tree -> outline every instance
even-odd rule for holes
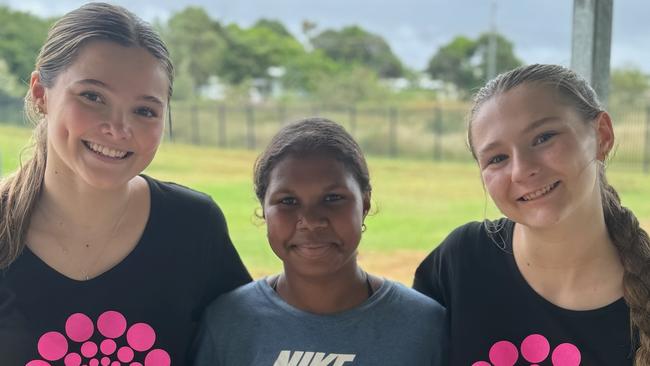
[[[15,75],[19,80],[28,81],[35,65],[35,60],[43,43],[46,38],[48,29],[53,21],[52,19],[42,19],[25,12],[13,11],[5,6],[0,6],[0,55],[5,61],[11,74]]]
[[[285,29],[269,21],[262,21],[247,29],[242,28],[235,24],[228,25],[224,30],[223,35],[226,42],[227,51],[221,55],[217,67],[218,75],[230,83],[237,84],[252,78],[269,78],[268,69],[273,66],[283,66],[295,57],[303,57],[305,53],[304,47]]]
[[[631,109],[643,105],[648,102],[650,89],[650,77],[637,67],[633,66],[627,66],[613,69],[611,75],[611,105],[622,111],[625,108]]]
[[[496,42],[496,73],[499,74],[503,72],[511,70],[522,65],[522,61],[514,54],[514,44],[499,33],[494,34]],[[487,82],[487,75],[489,52],[489,46],[491,33],[482,33],[476,41],[475,55],[480,55],[480,61],[478,65],[478,70],[480,70],[481,79],[482,83]]]
[[[183,72],[190,73],[194,91],[206,83],[209,76],[217,74],[217,66],[220,57],[225,51],[226,43],[221,34],[222,32],[221,25],[217,22],[212,20],[203,8],[190,6],[172,15],[162,33],[170,50],[175,66],[184,68]]]
[[[449,43],[440,47],[434,56],[430,59],[426,71],[432,78],[448,82],[456,86],[466,96],[473,90],[484,84],[487,80],[488,50],[490,38],[490,33],[484,33],[475,40],[462,36],[457,36]],[[521,60],[515,55],[513,44],[502,35],[495,34],[497,48],[496,59],[497,73],[512,69],[521,65]]]
[[[326,30],[310,39],[311,45],[316,49],[320,49],[328,56],[339,63],[350,64],[358,64],[363,65],[376,72],[382,77],[400,77],[403,73],[403,67],[400,61],[393,53],[390,47],[385,40],[381,37],[368,32],[357,26],[348,26],[339,31],[331,30]]]
[[[355,65],[351,67],[344,68],[333,74],[328,75],[322,74],[318,76],[313,93],[314,98],[319,102],[325,104],[343,106],[355,105],[361,102],[369,101],[382,102],[390,92],[380,81],[376,72],[362,65]]]
[[[463,36],[457,36],[449,43],[441,47],[437,52],[430,60],[426,70],[429,75],[434,79],[440,80],[451,83],[461,90],[468,90],[476,86],[479,82],[479,77],[476,66],[473,62],[472,58],[475,53],[477,47],[475,41]]]
[[[21,97],[26,93],[26,87],[22,86],[16,76],[10,72],[8,65],[1,57],[0,60],[0,102],[6,99],[12,99],[17,100]]]

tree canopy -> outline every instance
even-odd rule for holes
[[[484,33],[474,40],[464,36],[457,36],[448,43],[440,47],[430,60],[426,70],[432,78],[451,83],[467,95],[473,90],[487,82],[488,52],[491,33]],[[521,60],[515,55],[513,44],[501,34],[495,34],[496,46],[496,72],[500,73],[522,65]]]
[[[403,67],[400,61],[393,53],[387,42],[381,37],[364,30],[358,26],[350,26],[344,28],[339,31],[333,30],[326,30],[310,39],[312,46],[316,49],[320,49],[328,56],[335,61],[343,63],[364,65],[378,73],[382,77],[400,77],[403,73]]]

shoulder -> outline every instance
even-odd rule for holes
[[[206,194],[176,183],[172,182],[161,181],[145,175],[141,175],[148,183],[151,193],[152,199],[155,198],[163,200],[167,203],[173,204],[186,205],[209,206],[213,201],[211,197]]]
[[[437,302],[437,301],[399,283],[390,280],[386,280],[391,287],[390,291],[395,295],[391,297],[395,299],[394,303],[398,304],[401,307],[408,309],[408,312],[424,313],[434,317],[443,317],[446,309]]]
[[[206,311],[206,320],[219,323],[223,321],[236,321],[242,316],[250,315],[256,312],[265,306],[266,301],[266,297],[262,289],[264,279],[260,279],[253,282],[248,283],[220,296],[213,301],[208,307]]]
[[[512,222],[506,218],[501,218],[496,220],[485,220],[481,222],[476,221],[470,222],[459,227],[452,231],[441,243],[436,249],[440,256],[444,257],[461,255],[465,257],[470,253],[479,253],[490,249],[496,245],[501,246],[508,245],[508,240],[512,226]]]
[[[145,175],[141,175],[147,182],[150,189],[151,201],[152,209],[156,210],[158,214],[162,214],[166,213],[173,216],[174,220],[185,220],[193,222],[218,219],[219,220],[225,220],[221,210],[212,198],[206,194],[176,183],[161,181]],[[203,220],[197,220],[197,218],[203,218]]]

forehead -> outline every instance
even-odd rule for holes
[[[333,156],[326,154],[316,154],[300,155],[290,154],[280,159],[270,172],[269,177],[269,186],[274,185],[283,185],[304,184],[317,185],[326,184],[328,185],[336,183],[341,184],[346,183],[350,179],[355,182],[353,173],[349,170],[345,164]]]
[[[472,144],[476,151],[480,151],[481,145],[516,134],[523,132],[529,126],[537,121],[547,118],[557,118],[558,122],[571,124],[582,122],[574,107],[563,101],[560,93],[551,87],[537,84],[525,84],[516,87],[506,92],[496,95],[485,102],[476,113],[471,123],[471,132]]]
[[[92,79],[101,81],[110,87],[117,89],[122,93],[131,93],[135,95],[152,95],[163,101],[167,100],[169,84],[169,79],[166,71],[161,61],[157,59],[148,51],[141,47],[125,47],[110,41],[91,41],[80,49],[73,62],[57,79],[56,84],[68,85],[77,81],[88,79]]]

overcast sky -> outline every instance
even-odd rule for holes
[[[571,35],[573,0],[403,0],[396,1],[380,0],[194,0],[141,0],[135,1],[115,0],[110,2],[125,6],[146,20],[167,19],[172,13],[191,5],[203,6],[213,18],[225,23],[234,22],[246,27],[260,18],[278,19],[293,33],[300,38],[302,20],[309,20],[316,23],[320,29],[335,28],[356,24],[385,38],[395,52],[405,64],[416,69],[423,69],[438,47],[460,34],[473,37],[489,29],[492,1],[497,3],[496,20],[497,29],[515,43],[515,53],[527,63],[541,62],[569,65],[571,54]],[[634,65],[650,73],[650,0],[614,0],[612,66]],[[0,0],[1,4],[43,16],[60,15],[81,5],[85,1],[63,0]]]

